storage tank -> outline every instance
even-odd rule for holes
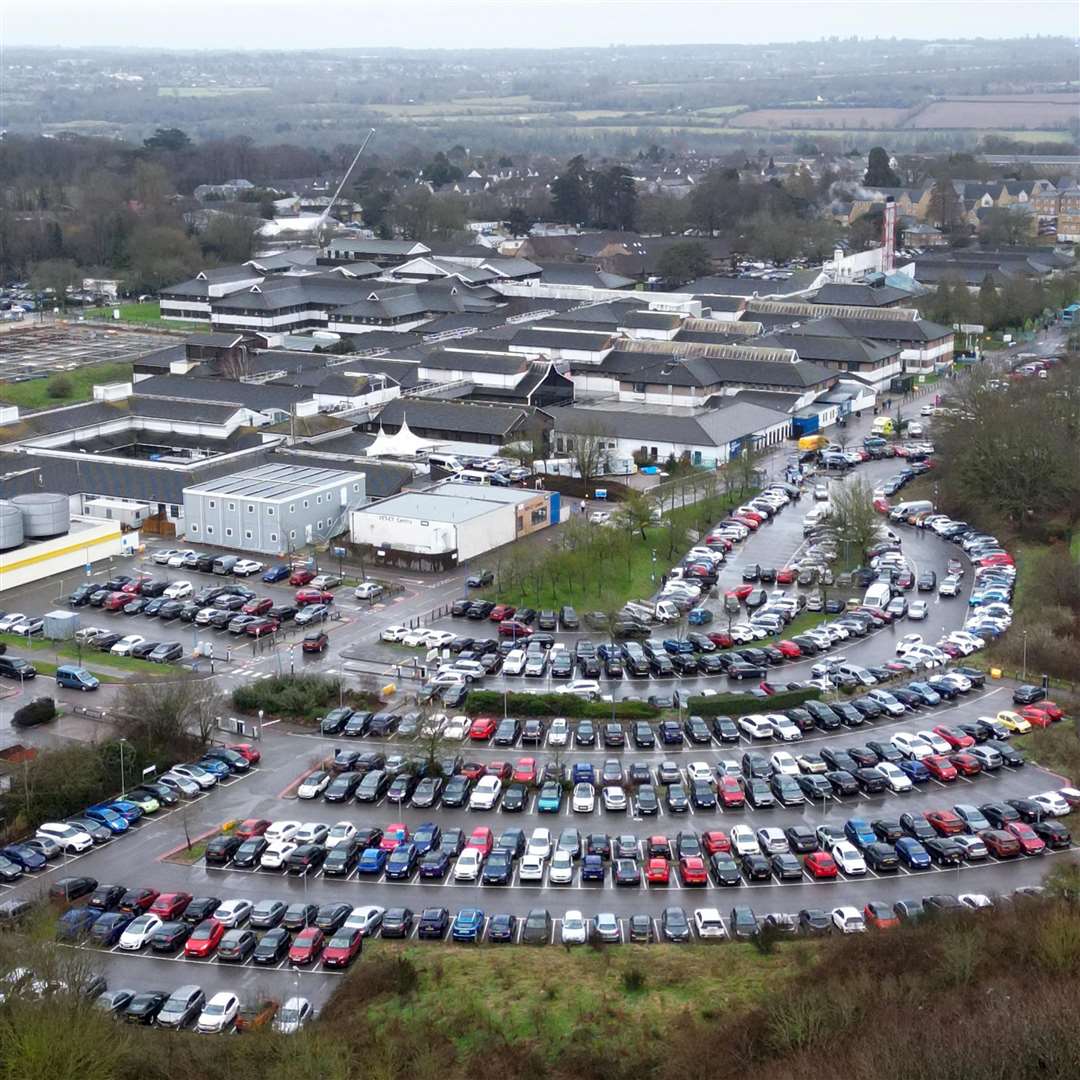
[[[6,500],[0,500],[0,550],[6,550],[18,547],[24,543],[24,533],[23,514],[19,507]]]
[[[58,536],[67,533],[70,528],[70,506],[68,496],[60,493],[46,493],[42,492],[15,496],[11,501],[22,512],[24,537],[28,540]]]

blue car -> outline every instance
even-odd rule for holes
[[[357,864],[357,873],[362,874],[380,874],[384,870],[390,853],[377,847],[369,847],[363,851]]]
[[[416,848],[412,842],[399,844],[392,852],[386,863],[385,872],[387,880],[405,880],[411,877],[416,867],[418,859]]]
[[[482,910],[474,908],[466,908],[458,912],[454,919],[451,930],[452,941],[479,942],[486,919]]]
[[[861,849],[876,841],[876,835],[864,819],[848,819],[844,825],[844,835],[856,848]]]
[[[19,866],[23,871],[39,870],[45,867],[47,861],[43,855],[34,849],[21,844],[15,843],[6,846],[0,850],[0,855]]]
[[[229,765],[220,759],[212,757],[204,757],[199,759],[196,763],[199,767],[212,774],[220,779],[228,778],[232,775],[232,771]]]
[[[267,569],[261,576],[262,582],[273,583],[289,578],[291,572],[291,567],[287,564],[277,564]]]
[[[912,759],[904,759],[898,763],[898,767],[911,779],[913,783],[919,783],[928,782],[930,778],[930,773],[924,764],[920,761]]]
[[[64,941],[77,941],[87,935],[103,913],[95,908],[71,908],[61,916],[57,925],[57,940]]]
[[[106,948],[116,944],[126,928],[134,920],[135,916],[125,912],[106,912],[97,919],[90,931],[91,938],[97,943]]]
[[[415,846],[418,854],[422,855],[439,846],[441,839],[441,829],[437,824],[430,822],[424,822],[413,831],[412,842]]]
[[[691,625],[706,625],[711,623],[714,617],[713,612],[708,609],[700,608],[694,608],[688,614],[688,623]]]
[[[587,854],[582,861],[580,876],[582,881],[586,881],[591,880],[603,882],[605,879],[605,869],[604,862],[601,856],[596,854]]]
[[[663,641],[663,646],[666,652],[671,655],[686,654],[693,655],[694,649],[692,643],[686,640],[669,638]]]
[[[451,865],[449,852],[441,848],[429,850],[422,858],[419,865],[419,874],[421,878],[442,879],[446,877]]]
[[[558,813],[561,809],[563,793],[561,785],[553,782],[543,784],[537,802],[537,813]]]
[[[135,803],[128,800],[115,800],[108,804],[108,808],[121,816],[130,824],[139,821],[143,815],[143,810]]]
[[[910,869],[928,869],[931,865],[930,856],[921,843],[913,837],[903,837],[895,845],[896,854],[902,863]]]
[[[118,812],[107,805],[90,806],[85,812],[85,816],[109,829],[111,833],[116,834],[126,832],[129,826],[127,819]]]
[[[581,783],[586,783],[595,784],[595,772],[594,767],[591,763],[585,762],[575,762],[572,768],[572,781],[574,784]]]

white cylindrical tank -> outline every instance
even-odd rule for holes
[[[8,550],[22,545],[24,541],[24,531],[23,514],[19,507],[4,499],[0,504],[0,550]]]
[[[11,500],[22,513],[24,535],[26,539],[51,537],[66,534],[70,528],[70,505],[68,496],[60,493],[48,493],[42,492],[16,496]]]

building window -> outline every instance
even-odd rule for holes
[[[251,540],[251,529],[244,529],[244,540]]]
[[[316,503],[321,505],[322,501],[322,495],[318,494],[316,498]]]
[[[290,504],[288,510],[289,513],[292,514],[295,512],[295,504]]]
[[[209,500],[208,505],[210,509],[214,509],[216,507],[216,503],[213,499]]]
[[[197,534],[199,531],[199,527],[198,523],[191,523],[189,530],[192,534]]]
[[[231,512],[235,511],[235,503],[230,502],[229,504],[228,502],[228,510]]]
[[[541,507],[531,512],[531,522],[534,526],[538,525],[547,520],[547,507]]]
[[[353,487],[355,492],[360,492],[360,484],[358,483],[354,483]]]
[[[180,513],[178,504],[170,504],[169,509],[169,516],[175,518],[179,517],[179,513]]]
[[[294,530],[290,530],[289,536],[291,540],[295,540],[296,536],[296,531]]]
[[[214,529],[213,525],[207,525],[206,531],[208,535],[212,535],[214,533]]]
[[[309,500],[304,499],[303,504],[303,508],[305,509],[309,508]]]
[[[253,513],[255,508],[253,503],[252,505],[250,502],[247,506],[247,512],[249,513]]]
[[[270,533],[269,538],[271,543],[276,543],[278,538],[278,533]]]
[[[268,516],[274,516],[274,506],[269,506],[266,508]]]
[[[232,530],[231,528],[227,528],[226,527],[225,532],[226,537],[231,537],[232,535]]]

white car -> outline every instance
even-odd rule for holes
[[[1070,805],[1060,793],[1055,790],[1033,795],[1030,798],[1041,806],[1046,813],[1052,816],[1064,816],[1070,814]]]
[[[220,1033],[229,1030],[235,1023],[239,1009],[239,1000],[236,994],[226,991],[222,991],[213,995],[205,1005],[197,1020],[195,1030],[201,1033]]]
[[[563,919],[561,929],[561,943],[566,944],[586,944],[588,940],[588,925],[581,912],[577,910],[568,910]]]
[[[687,764],[687,778],[689,782],[700,780],[711,782],[713,776],[711,767],[708,763],[701,761],[694,761]]]
[[[314,1010],[309,1000],[302,997],[290,997],[284,1003],[274,1020],[274,1030],[282,1034],[294,1034],[307,1024],[314,1017]]]
[[[443,713],[434,713],[421,720],[419,727],[419,734],[421,738],[429,737],[433,738],[442,734],[450,723],[449,717]]]
[[[164,563],[169,567],[174,568],[178,568],[187,564],[189,560],[197,557],[197,553],[191,549],[180,549],[172,552]],[[163,560],[155,559],[157,563]]]
[[[866,931],[865,921],[862,914],[857,908],[849,906],[842,906],[833,910],[832,919],[834,927],[840,932],[845,934],[854,933],[861,933]]]
[[[400,643],[403,637],[410,632],[408,627],[401,625],[393,625],[382,630],[380,634],[380,640],[392,643]]]
[[[381,923],[385,908],[374,905],[367,905],[354,908],[343,925],[344,929],[356,929],[361,931],[362,936],[367,937],[374,933]]]
[[[460,881],[473,882],[477,881],[482,868],[484,857],[482,852],[475,848],[465,848],[457,858],[454,869],[454,881]]]
[[[354,598],[364,600],[372,600],[376,599],[382,595],[384,591],[383,586],[374,582],[363,582],[354,588]]]
[[[526,661],[526,652],[522,649],[513,649],[508,653],[503,662],[502,669],[502,673],[505,675],[520,676],[524,672]]]
[[[595,791],[591,784],[582,782],[574,785],[571,804],[573,813],[593,813],[595,809]]]
[[[769,714],[766,718],[771,730],[773,737],[780,741],[797,741],[802,739],[802,732],[793,720],[780,714]]]
[[[193,591],[193,587],[191,582],[186,580],[180,580],[168,586],[164,591],[163,596],[170,599],[183,599],[189,597]]]
[[[10,613],[0,618],[0,632],[9,632],[27,617],[22,613],[14,612],[16,613]]]
[[[166,565],[171,557],[186,554],[186,549],[176,549],[170,548],[153,552],[150,557],[153,562],[160,565]]]
[[[917,736],[930,745],[936,754],[948,754],[952,752],[952,748],[948,742],[934,731],[927,729],[917,731]]]
[[[232,573],[236,576],[250,576],[260,572],[264,569],[264,563],[254,560],[239,560],[233,567]]]
[[[911,791],[913,787],[913,782],[904,772],[891,762],[880,762],[876,767],[877,771],[885,777],[890,790],[894,793],[899,793]]]
[[[737,778],[741,776],[741,767],[738,761],[732,758],[722,758],[717,764],[717,772],[718,776],[733,776]]]
[[[848,875],[864,875],[867,870],[866,864],[861,854],[850,842],[843,840],[835,843],[832,847],[830,852],[841,871]]]
[[[567,719],[559,717],[555,717],[551,722],[548,732],[547,741],[549,746],[566,746],[569,738],[569,725]]]
[[[908,618],[911,620],[920,621],[927,618],[929,609],[928,604],[924,601],[912,601],[908,606]]]
[[[324,843],[329,832],[329,828],[326,824],[319,822],[305,822],[290,838],[299,845],[316,844]]]
[[[297,788],[297,798],[309,800],[316,798],[323,793],[331,781],[331,776],[329,772],[322,770],[317,770],[305,778]]]
[[[901,638],[898,642],[895,650],[897,655],[902,655],[910,649],[923,644],[923,639],[921,635],[915,634],[909,634]]]
[[[549,829],[542,827],[534,828],[528,840],[525,854],[538,857],[543,861],[550,856],[552,848],[551,834]]]
[[[453,741],[463,741],[467,736],[470,725],[469,719],[463,715],[459,715],[451,718],[441,733],[443,739]]]
[[[444,630],[428,630],[426,637],[427,644],[436,648],[441,648],[449,644],[457,635],[450,631]]]
[[[67,854],[76,854],[89,850],[93,847],[93,839],[90,834],[74,826],[61,822],[48,822],[39,825],[36,834],[38,838],[47,839],[53,841]]]
[[[263,835],[265,839],[271,842],[278,840],[291,840],[301,827],[301,822],[292,820],[280,820],[272,823]]]
[[[573,882],[574,861],[570,852],[564,849],[555,851],[550,862],[548,878],[550,884],[569,884]]]
[[[545,859],[535,854],[531,854],[527,852],[519,862],[519,881],[543,881]]]
[[[602,787],[602,799],[605,811],[612,812],[625,811],[627,808],[627,799],[625,791],[621,786],[613,785]]]
[[[991,899],[988,895],[980,893],[964,893],[957,896],[961,903],[973,910],[987,909],[993,907],[993,903]]]
[[[469,680],[462,672],[450,669],[446,669],[437,673],[429,682],[429,685],[436,688],[455,687],[464,687]]]
[[[159,777],[159,781],[186,798],[193,799],[201,794],[202,789],[198,783],[188,777],[170,772],[166,772]]]
[[[763,739],[771,737],[773,729],[767,717],[760,714],[752,714],[740,717],[737,722],[738,726],[742,732],[752,739],[757,738]]]
[[[694,911],[693,921],[700,939],[713,938],[723,939],[727,937],[727,931],[719,911],[715,908],[701,908]]]
[[[428,645],[429,641],[429,631],[424,628],[417,628],[408,630],[398,638],[400,644],[408,647],[415,648]]]
[[[158,916],[151,914],[144,914],[137,917],[123,932],[119,940],[119,949],[126,951],[138,951],[145,946],[154,932],[162,925],[162,921]]]
[[[963,851],[965,860],[970,861],[987,858],[989,853],[985,842],[976,835],[961,834],[950,837],[954,842],[960,846]]]
[[[761,852],[767,855],[786,853],[790,850],[789,842],[783,830],[777,827],[762,827],[757,830],[757,842]]]
[[[493,776],[482,776],[470,795],[468,807],[472,810],[492,810],[501,795],[502,783],[499,777]]]
[[[737,825],[730,830],[730,838],[734,854],[738,856],[760,854],[761,852],[754,830],[749,825]]]
[[[921,760],[935,753],[933,746],[919,736],[903,732],[893,734],[890,740],[891,744],[903,755],[908,759]]]
[[[127,635],[113,645],[110,650],[111,655],[123,656],[130,655],[131,651],[138,645],[142,644],[147,639],[141,635],[134,634]]]
[[[591,701],[599,697],[601,692],[601,688],[598,681],[585,679],[572,680],[565,687],[562,692],[585,698]]]
[[[351,822],[345,821],[339,821],[331,827],[325,839],[325,845],[328,849],[349,841],[355,836],[357,831],[355,826]]]
[[[172,774],[184,777],[198,784],[200,788],[204,790],[214,787],[217,783],[217,776],[195,764],[188,763],[175,765],[170,770]]]
[[[796,776],[800,775],[801,770],[798,764],[791,754],[785,751],[780,751],[771,755],[770,762],[770,766],[773,772],[781,775]]]
[[[244,899],[230,899],[222,902],[214,911],[213,918],[228,928],[239,927],[246,923],[251,914],[254,905],[251,901]]]

